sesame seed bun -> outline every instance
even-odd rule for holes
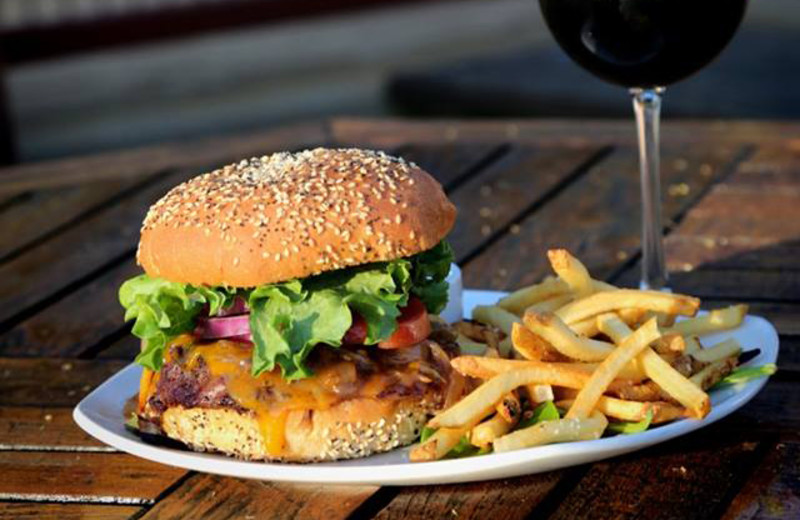
[[[295,153],[281,153],[243,161],[194,178],[174,188],[150,208],[142,227],[137,259],[148,275],[176,282],[210,286],[251,287],[294,279],[351,266],[409,256],[433,247],[452,229],[456,212],[439,183],[415,164],[377,152],[353,149],[318,149]]]
[[[270,456],[265,449],[258,423],[251,413],[228,408],[196,408],[170,407],[163,413],[161,425],[166,435],[184,443],[196,451],[213,451],[247,460],[270,460],[286,462],[317,462],[364,457],[410,444],[416,440],[431,410],[425,401],[402,401],[398,403],[374,399],[351,399],[329,409],[320,411],[300,410],[289,412],[285,432],[286,445],[279,460]]]

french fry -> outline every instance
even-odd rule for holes
[[[530,401],[536,404],[554,400],[554,393],[552,385],[546,384],[529,384],[525,386]]]
[[[542,364],[536,366],[499,373],[485,382],[452,407],[434,416],[429,422],[429,426],[434,428],[445,427],[453,428],[473,425],[490,414],[499,401],[507,394],[518,387],[529,384],[547,384],[579,388],[590,378],[588,374],[570,368],[560,367],[555,364]],[[455,363],[468,358],[460,357],[452,361],[457,370],[463,374],[469,371],[462,371],[461,363]],[[502,360],[508,363],[515,363],[510,360]]]
[[[578,389],[588,377],[599,367],[599,363],[563,362],[556,363],[522,360],[512,360],[508,359],[473,356],[460,356],[450,361],[453,368],[463,375],[481,379],[489,379],[504,372],[533,368],[545,368],[554,370],[562,374],[580,374],[580,380],[571,380],[571,384],[563,384],[556,382],[544,381],[538,384],[550,384],[556,386],[565,386]],[[629,363],[619,373],[619,380],[614,381],[623,384],[637,384],[644,376],[643,372]]]
[[[583,361],[595,361],[602,360],[614,350],[614,346],[609,343],[578,336],[555,314],[549,313],[534,313],[526,312],[523,318],[525,325],[534,333],[540,336],[561,353],[571,358]]]
[[[651,379],[666,393],[684,406],[693,418],[703,418],[710,410],[710,400],[708,395],[663,359],[651,349],[646,346],[638,357],[639,363],[647,376]],[[605,315],[602,321],[598,320],[601,329],[621,346],[631,337],[632,332],[620,319],[613,315]]]
[[[738,363],[741,345],[730,339],[704,349],[696,336],[736,327],[746,318],[747,305],[735,305],[696,317],[701,300],[687,295],[624,289],[593,279],[583,263],[563,249],[548,250],[548,258],[557,277],[547,277],[540,283],[516,291],[493,305],[475,307],[472,315],[476,321],[457,326],[462,355],[450,361],[457,375],[485,380],[476,389],[432,418],[427,425],[438,429],[435,435],[412,451],[412,460],[433,460],[443,457],[466,435],[472,445],[501,452],[543,444],[600,438],[608,424],[608,419],[636,422],[649,417],[654,425],[684,417],[703,418],[710,412],[710,399],[705,390],[729,374]],[[565,417],[540,423],[512,432],[523,412],[518,392],[522,391],[529,406],[548,401],[568,410]],[[611,343],[594,338],[600,334]]]
[[[570,294],[565,294],[556,296],[536,303],[526,308],[525,311],[542,312],[553,312],[570,302],[575,298]]]
[[[632,328],[637,328],[642,324],[647,321],[647,317],[648,311],[640,308],[623,308],[617,310],[616,313],[626,324]]]
[[[615,343],[617,344],[623,340],[631,331],[627,324],[615,313],[604,313],[596,317],[598,329]],[[653,349],[661,354],[670,353],[679,353],[685,351],[685,342],[682,336],[672,333],[664,335],[652,344]]]
[[[522,323],[520,317],[498,306],[476,306],[473,310],[473,319],[483,323],[487,323],[496,327],[506,334],[510,336],[513,323]]]
[[[599,314],[596,318],[599,331],[606,335],[616,344],[620,344],[632,332],[629,326],[614,312]]]
[[[748,311],[748,306],[744,304],[738,304],[722,309],[713,310],[704,315],[680,321],[674,324],[668,331],[680,334],[685,336],[688,335],[697,336],[730,329],[739,326],[742,322]]]
[[[469,439],[471,444],[478,447],[483,448],[487,447],[493,443],[496,439],[508,433],[516,423],[510,423],[498,414],[497,414],[474,427],[469,434]]]
[[[696,360],[705,363],[711,363],[731,357],[737,357],[741,353],[742,349],[737,340],[733,338],[729,338],[711,347],[699,349],[691,355]]]
[[[598,280],[593,279],[592,282],[593,292],[598,292],[618,290],[619,288],[611,284]]]
[[[577,297],[587,296],[593,292],[592,280],[585,266],[565,249],[552,249],[547,251],[547,255],[551,266],[556,274],[567,283],[572,293]]]
[[[583,337],[587,338],[591,338],[599,333],[599,331],[595,318],[587,318],[587,319],[571,324],[568,327],[576,334]]]
[[[516,314],[520,314],[528,307],[541,301],[569,293],[569,286],[562,280],[556,277],[548,276],[540,283],[517,290],[501,299],[498,303],[499,307]]]
[[[560,442],[599,439],[608,424],[607,418],[599,412],[594,412],[591,417],[583,418],[566,418],[549,421],[544,421],[506,435],[495,440],[493,446],[495,452],[506,452],[528,447]]]
[[[706,416],[710,411],[710,398],[700,387],[685,377],[659,356],[653,350],[648,348],[640,354],[639,359],[647,375],[665,392],[684,406],[691,417],[700,419]]]
[[[638,383],[645,379],[646,375],[636,360],[632,360],[621,369],[618,375],[618,379],[614,380],[618,382],[623,382],[630,384]],[[565,365],[572,367],[590,374],[594,372],[600,365],[600,363],[595,362],[591,363],[565,363]]]
[[[670,327],[674,324],[676,317],[674,314],[668,314],[660,312],[651,311],[647,311],[643,317],[644,320],[648,320],[651,318],[655,317],[657,321],[659,327],[663,330]]]
[[[515,323],[512,327],[511,339],[514,349],[522,355],[526,359],[536,361],[563,361],[568,359],[555,349],[546,341],[526,328],[523,324]]]
[[[664,401],[645,402],[633,401],[620,399],[607,396],[601,396],[597,403],[596,409],[608,417],[613,417],[620,420],[635,422],[640,421],[646,417],[648,411],[653,413],[652,423],[656,424],[670,421],[684,416],[685,412],[683,408]],[[565,399],[554,403],[561,408],[568,409],[575,402],[571,399]]]
[[[600,397],[617,376],[621,369],[633,359],[652,342],[659,338],[660,334],[655,320],[652,319],[623,340],[621,344],[608,356],[592,374],[589,380],[576,397],[575,402],[566,415],[567,418],[584,418],[588,417]]]
[[[567,324],[572,324],[593,316],[604,313],[626,308],[635,308],[688,316],[694,316],[699,308],[700,300],[690,296],[666,293],[658,291],[643,291],[627,289],[619,289],[611,291],[602,291],[574,301],[558,310],[556,314]]]
[[[692,382],[704,390],[709,388],[714,385],[729,374],[736,367],[738,362],[736,357],[731,357],[711,363],[700,371],[689,378]]]
[[[409,454],[409,459],[413,462],[420,462],[438,460],[444,457],[460,440],[468,431],[469,428],[440,428],[434,433],[424,442],[414,447]]]
[[[514,390],[502,398],[496,407],[497,414],[510,423],[516,423],[520,417],[522,409],[520,401]]]
[[[685,345],[684,354],[691,355],[693,356],[695,353],[702,349],[702,348],[696,336],[687,336],[683,339],[685,339]]]
[[[487,350],[484,355],[484,358],[489,359],[502,359],[498,349],[492,347],[488,347]]]
[[[653,349],[660,354],[668,354],[683,353],[686,348],[686,342],[683,336],[672,333],[662,334],[662,337],[652,345]]]

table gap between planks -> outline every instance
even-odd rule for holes
[[[91,389],[128,363],[139,347],[122,321],[115,294],[121,281],[139,271],[133,259],[140,223],[148,206],[173,185],[196,174],[247,156],[324,145],[351,145],[389,150],[416,162],[437,177],[461,212],[451,238],[468,287],[509,289],[539,280],[548,271],[545,250],[563,245],[585,261],[594,275],[622,285],[636,285],[640,261],[638,158],[631,124],[613,121],[428,121],[334,119],[287,126],[263,133],[68,159],[0,170],[0,446],[0,518],[233,518],[417,518],[422,517],[501,518],[797,518],[800,506],[800,263],[800,123],[667,121],[662,135],[666,246],[674,289],[700,295],[709,308],[740,300],[777,325],[781,338],[780,371],[751,404],[719,423],[681,439],[623,457],[539,475],[481,483],[424,487],[306,486],[242,480],[190,472],[141,460],[104,446],[81,432],[71,420],[71,408]]]

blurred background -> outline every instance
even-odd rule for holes
[[[621,88],[605,84],[571,62],[556,45],[544,25],[535,0],[0,0],[0,155],[4,162],[22,162],[265,128],[283,123],[335,115],[427,117],[632,117],[629,99]],[[800,116],[800,0],[752,0],[740,31],[718,60],[697,75],[670,88],[664,107],[664,117],[782,119]]]

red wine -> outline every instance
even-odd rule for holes
[[[733,36],[744,14],[747,0],[540,0],[540,6],[548,26],[561,47],[579,64],[602,79],[629,87],[646,87],[665,86],[682,79],[701,69],[719,54]]]

